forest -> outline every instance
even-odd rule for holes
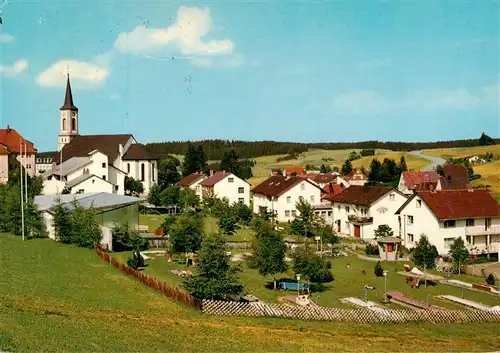
[[[324,149],[328,150],[351,149],[386,149],[396,151],[406,151],[426,149],[469,147],[481,145],[481,139],[467,139],[463,140],[458,140],[427,142],[388,142],[374,141],[352,142],[326,142],[310,143],[267,141],[218,140],[184,141],[175,141],[155,143],[150,143],[145,145],[149,152],[163,158],[167,154],[185,155],[189,145],[201,145],[205,153],[208,160],[221,160],[224,153],[234,149],[238,156],[244,159],[270,155],[303,153],[311,149]],[[495,144],[500,143],[500,139],[490,139],[489,144]]]

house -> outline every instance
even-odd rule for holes
[[[250,186],[246,181],[229,172],[221,171],[217,172],[200,182],[202,195],[213,196],[221,199],[226,198],[230,204],[237,203],[241,203],[250,206]]]
[[[337,174],[333,174],[315,173],[306,173],[305,177],[319,185],[319,187],[323,188],[327,185],[333,183],[337,183]]]
[[[19,168],[19,163],[25,164],[27,173],[30,176],[34,176],[36,172],[36,165],[35,156],[37,151],[33,143],[27,140],[23,137],[14,129],[9,126],[5,129],[0,129],[0,183],[7,183],[9,171]]]
[[[195,172],[181,179],[177,184],[180,188],[188,188],[192,189],[200,200],[203,198],[201,182],[208,178],[209,177],[202,172]]]
[[[443,166],[443,176],[440,177],[436,190],[462,190],[471,189],[472,185],[469,181],[468,172],[464,165],[458,164],[447,164]]]
[[[481,158],[478,156],[473,156],[467,159],[470,164],[483,164],[487,162],[486,160]]]
[[[347,188],[349,187],[349,185],[339,184],[330,183],[323,187],[324,192],[325,192],[321,197],[322,200],[330,200],[335,196],[339,194]]]
[[[34,201],[42,215],[47,229],[49,238],[56,240],[55,229],[54,231],[53,220],[54,216],[53,209],[59,200],[67,210],[71,210],[74,206],[74,202],[85,208],[93,208],[96,212],[95,219],[100,226],[102,233],[101,245],[112,251],[112,231],[117,226],[127,225],[131,231],[137,232],[139,228],[139,217],[138,204],[147,200],[141,198],[105,193],[85,193],[74,195],[41,195],[35,196]]]
[[[41,176],[45,173],[52,170],[52,166],[53,162],[57,162],[58,153],[56,152],[41,152],[36,154],[36,174],[40,176]]]
[[[440,254],[447,254],[453,241],[458,237],[462,238],[472,254],[489,253],[495,253],[499,251],[500,232],[500,206],[487,190],[470,189],[465,190],[425,191],[414,193],[395,213],[399,216],[401,225],[400,234],[404,246],[410,248],[415,246],[422,234],[426,235],[431,243],[435,246]]]
[[[365,239],[373,239],[375,230],[381,225],[389,225],[396,235],[399,228],[398,219],[395,213],[407,199],[407,196],[396,189],[376,186],[377,187],[352,185],[337,195],[331,198],[335,231],[339,233]]]
[[[48,163],[50,156],[53,160],[49,169],[45,162],[43,167],[48,172],[43,172],[44,182],[47,186],[46,194],[62,188],[71,189],[71,193],[109,191],[108,186],[112,184],[112,193],[124,195],[124,181],[126,176],[139,180],[143,186],[145,196],[158,179],[158,158],[150,154],[142,144],[137,143],[133,135],[129,134],[99,135],[79,135],[79,111],[73,102],[70,80],[68,75],[67,79],[65,100],[63,105],[60,109],[60,131],[58,137],[58,151],[46,153],[47,159],[43,161]],[[52,167],[52,163],[63,164],[58,168]],[[81,183],[85,183],[85,188],[82,188]]]
[[[303,167],[286,167],[284,170],[284,175],[287,176],[302,176],[306,174],[305,172],[305,168]]]
[[[292,221],[297,215],[296,203],[301,199],[306,201],[313,205],[321,205],[321,196],[324,191],[316,184],[307,179],[296,176],[289,177],[283,176],[273,176],[253,188],[253,212],[257,214],[267,212],[275,213],[278,221],[283,222]],[[331,205],[328,208],[331,213]]]
[[[398,190],[407,195],[413,194],[415,188],[422,188],[421,184],[425,183],[424,187],[430,187],[434,182],[434,186],[436,186],[440,178],[439,174],[437,172],[433,171],[417,172],[405,171],[401,174],[398,186]]]
[[[368,181],[368,177],[361,171],[357,169],[353,169],[351,172],[344,176],[343,177],[344,180],[350,185],[354,185],[361,186],[365,185]]]

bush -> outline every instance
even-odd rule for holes
[[[495,284],[495,279],[492,273],[490,273],[486,279],[486,283],[489,285],[494,286]]]
[[[113,231],[112,244],[113,251],[117,252],[133,250],[133,249],[146,250],[148,247],[148,240],[142,237],[136,232],[130,231],[128,224],[126,224],[120,227],[115,227]]]
[[[380,261],[377,261],[374,268],[374,272],[377,277],[382,277],[383,275],[383,269]]]
[[[329,260],[325,262],[325,264],[327,269],[331,269],[332,267],[332,265],[331,260],[330,262]]]
[[[137,270],[140,268],[144,267],[144,259],[140,253],[140,252],[137,248],[132,254],[132,255],[127,261],[127,265],[132,268],[136,270]]]
[[[378,245],[371,244],[367,244],[365,250],[365,254],[368,255],[379,255],[379,250]]]

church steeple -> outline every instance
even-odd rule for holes
[[[75,106],[74,106],[70,81],[69,74],[68,72],[67,77],[66,89],[64,105],[59,109],[61,110],[79,111],[77,110],[79,109]]]

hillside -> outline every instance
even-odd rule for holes
[[[59,244],[47,239],[23,241],[16,237],[0,233],[1,264],[0,289],[0,351],[91,351],[95,352],[140,351],[168,351],[185,352],[202,351],[233,352],[268,351],[271,346],[274,351],[418,351],[493,351],[498,347],[492,336],[491,325],[475,324],[454,325],[450,328],[433,324],[381,325],[361,325],[274,319],[228,318],[209,317],[182,306],[146,288],[138,282],[110,267],[89,250]]]

